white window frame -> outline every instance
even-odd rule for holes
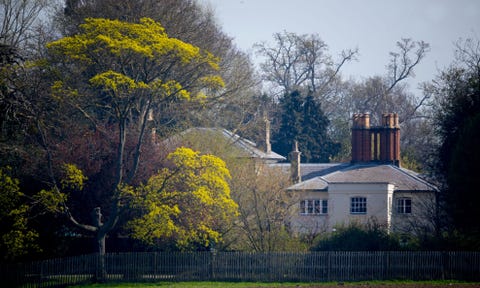
[[[328,213],[328,199],[305,199],[300,201],[300,215],[327,215]]]
[[[396,208],[397,214],[412,214],[412,201],[411,197],[404,197],[400,198],[397,198],[396,203]]]
[[[356,196],[350,198],[350,214],[358,215],[361,214],[367,214],[367,199],[366,197]]]

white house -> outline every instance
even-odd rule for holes
[[[352,162],[339,164],[299,164],[299,153],[295,149],[291,155],[298,158],[293,160],[291,166],[293,179],[298,179],[297,183],[287,189],[292,193],[296,193],[299,201],[290,223],[292,229],[300,233],[315,233],[331,231],[337,226],[352,223],[365,223],[372,221],[385,226],[389,231],[413,233],[417,229],[430,229],[435,211],[435,201],[436,187],[423,179],[417,173],[400,167],[400,131],[397,114],[383,114],[382,126],[370,127],[368,114],[356,114],[353,119],[352,136]]]

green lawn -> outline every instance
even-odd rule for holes
[[[410,281],[376,281],[344,283],[331,282],[329,283],[277,283],[243,282],[168,282],[146,283],[118,283],[94,284],[71,286],[71,288],[115,287],[126,288],[154,287],[169,288],[201,288],[222,287],[245,288],[270,287],[286,288],[305,287],[323,287],[327,288],[334,287],[340,287],[344,286],[357,287],[361,286],[371,288],[389,286],[393,288],[398,287],[408,287],[413,288],[420,287],[424,288],[435,287],[446,287],[450,288],[455,287],[464,287],[473,288],[480,287],[480,283],[476,283],[452,281],[444,280],[446,281],[422,281],[418,282]]]
[[[193,288],[191,287],[200,288],[223,287],[243,288],[260,287],[291,287],[312,286],[312,283],[307,284],[305,283],[267,283],[245,282],[159,282],[157,283],[118,283],[96,284],[81,285],[77,286],[72,286],[72,288],[82,288],[105,287],[112,287],[129,288],[133,287],[137,288],[142,287],[151,287],[174,288]],[[326,285],[329,283],[322,283],[322,285]]]
[[[311,286],[312,283],[307,284],[291,283],[266,283],[244,282],[159,282],[157,283],[119,283],[97,284],[82,285],[76,286],[72,286],[72,288],[82,288],[105,287],[112,287],[129,288],[133,287],[137,288],[142,287],[150,287],[173,288],[193,288],[191,287],[200,288],[223,287],[243,288],[260,287],[292,287]]]

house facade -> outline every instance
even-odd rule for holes
[[[299,233],[314,234],[331,231],[339,226],[354,223],[364,224],[374,222],[381,225],[390,231],[401,233],[414,233],[419,230],[431,229],[435,208],[436,187],[423,179],[417,173],[400,167],[400,131],[397,114],[383,114],[381,126],[370,126],[369,114],[355,114],[353,118],[352,137],[352,159],[351,163],[331,164],[299,164],[299,157],[291,162],[292,179],[297,179],[296,183],[287,189],[291,193],[295,193],[299,202],[292,214],[290,221],[290,228]],[[300,153],[292,153],[292,157]]]

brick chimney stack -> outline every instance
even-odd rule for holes
[[[396,113],[384,113],[382,116],[382,122],[380,126],[370,127],[369,114],[353,114],[352,139],[352,163],[375,161],[389,163],[400,166],[400,130],[398,116]]]
[[[353,117],[352,140],[352,162],[365,162],[371,160],[371,146],[370,123],[370,114],[354,114]]]
[[[398,166],[400,165],[400,129],[398,119],[398,115],[393,113],[384,113],[382,116],[382,127],[379,127],[380,133],[380,161],[385,162],[390,162]]]

